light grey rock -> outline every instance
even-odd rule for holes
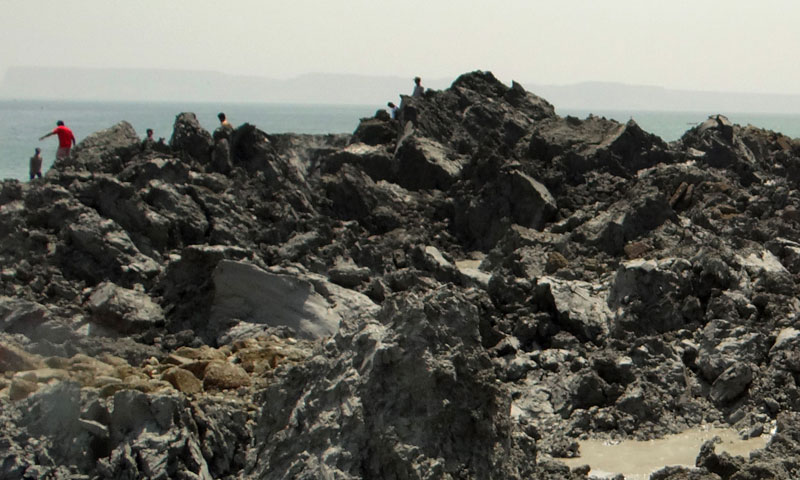
[[[164,323],[164,314],[160,306],[156,303],[146,294],[133,290],[124,288],[109,282],[105,282],[97,287],[92,293],[88,301],[88,306],[92,314],[92,320],[99,324],[107,326],[121,333],[140,332]]]
[[[46,308],[40,304],[20,299],[3,296],[0,299],[0,331],[10,332],[30,331],[45,321],[48,312]]]
[[[251,264],[222,260],[214,271],[214,300],[211,310],[211,321],[222,324],[232,319],[236,319],[252,323],[291,327],[301,338],[320,338],[334,334],[338,328],[341,317],[333,309],[331,304],[321,295],[314,290],[314,286],[309,281],[287,275],[271,273]]]
[[[611,315],[607,302],[607,290],[597,289],[595,285],[586,282],[565,280],[553,277],[542,277],[537,282],[536,289],[539,296],[552,305],[558,316],[558,322],[581,339],[597,343],[601,343],[608,334]]]

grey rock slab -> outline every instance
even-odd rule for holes
[[[223,260],[218,265],[213,274],[215,288],[214,299],[211,309],[211,321],[224,322],[231,319],[235,319],[274,326],[287,326],[295,330],[301,338],[315,339],[331,335],[337,331],[341,317],[333,311],[332,306],[323,296],[316,292],[312,283],[301,278],[268,272],[254,265],[235,261]]]

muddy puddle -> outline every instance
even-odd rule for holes
[[[732,455],[748,456],[751,451],[765,447],[770,435],[742,440],[735,430],[715,428],[698,428],[660,439],[648,441],[625,441],[615,444],[610,444],[601,440],[589,440],[580,442],[581,457],[570,459],[558,459],[572,468],[588,464],[591,468],[590,475],[602,478],[610,478],[619,473],[623,474],[627,480],[648,480],[651,473],[667,466],[679,465],[693,467],[701,446],[704,442],[718,436],[723,441],[716,445],[715,452],[725,451]]]

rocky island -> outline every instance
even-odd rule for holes
[[[739,126],[716,114],[669,144],[632,122],[623,124],[600,117],[559,117],[551,104],[516,84],[505,86],[487,71],[461,75],[448,89],[404,100],[397,121],[381,111],[362,121],[353,135],[270,135],[249,124],[213,136],[189,113],[178,114],[169,144],[144,144],[125,121],[88,137],[40,181],[0,183],[0,423],[0,479],[588,479],[589,467],[568,468],[559,458],[580,456],[579,439],[650,439],[704,425],[729,426],[746,438],[773,433],[765,448],[744,457],[716,451],[713,441],[702,445],[694,467],[666,467],[652,474],[654,480],[705,480],[796,479],[800,473],[800,300],[800,141],[752,126]]]

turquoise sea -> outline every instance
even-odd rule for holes
[[[269,133],[352,133],[358,125],[360,118],[373,116],[379,107],[360,105],[312,105],[177,103],[80,102],[28,101],[5,100],[0,102],[0,178],[28,179],[28,162],[36,147],[42,148],[43,159],[43,173],[52,165],[57,147],[57,138],[53,136],[41,141],[37,139],[55,128],[57,120],[63,120],[73,131],[78,142],[90,134],[112,126],[123,120],[132,124],[138,134],[144,139],[146,128],[153,128],[155,138],[170,139],[175,118],[180,112],[194,112],[202,126],[211,132],[220,125],[216,115],[223,111],[234,126],[250,123]]]
[[[57,145],[56,137],[50,137],[40,142],[37,138],[53,130],[56,120],[63,120],[74,132],[78,141],[90,134],[125,120],[132,124],[140,136],[144,137],[146,128],[153,128],[156,137],[170,138],[175,117],[182,112],[194,112],[203,126],[211,132],[218,126],[217,113],[224,110],[234,127],[248,122],[269,133],[353,133],[361,117],[371,117],[382,106],[364,105],[310,105],[181,103],[78,102],[0,100],[0,179],[28,180],[28,161],[35,147],[41,147],[44,159],[43,172],[52,165]],[[800,137],[800,115],[706,112],[604,111],[565,109],[556,111],[560,116],[570,115],[584,118],[591,114],[625,122],[632,118],[646,131],[656,134],[666,141],[674,141],[681,137],[685,131],[705,120],[710,114],[723,113],[735,123],[743,125],[749,124],[786,134],[791,137]]]

